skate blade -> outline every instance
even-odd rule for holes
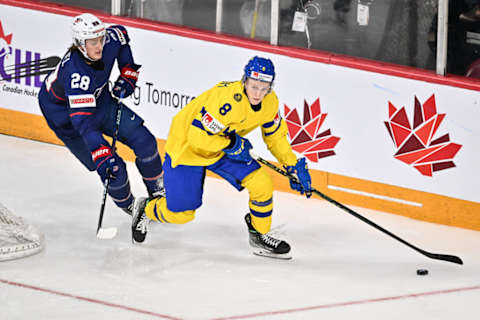
[[[100,239],[109,240],[107,239],[112,239],[116,236],[117,232],[117,228],[113,227],[109,227],[111,228],[100,228],[97,233],[97,238]]]
[[[278,254],[270,252],[266,250],[260,249],[256,249],[252,250],[252,252],[254,255],[266,257],[271,258],[284,260],[288,260],[292,259],[292,255],[291,257],[290,253]]]
[[[142,245],[145,241],[146,240],[141,241],[137,241],[132,237],[131,239],[133,244],[136,245]]]

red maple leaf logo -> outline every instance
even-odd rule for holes
[[[3,28],[0,20],[0,39],[6,40],[4,41],[8,44],[11,44],[11,41],[13,34],[6,35],[3,30]]]
[[[0,58],[7,55],[11,50],[10,48],[10,51],[8,47],[11,43],[11,42],[13,34],[6,35],[3,30],[2,24],[0,20]]]
[[[330,156],[335,155],[334,148],[340,139],[339,137],[332,136],[330,129],[320,132],[320,129],[326,118],[327,113],[321,113],[319,98],[317,98],[311,106],[304,100],[304,108],[303,121],[301,121],[296,109],[290,109],[285,103],[284,108],[284,114],[288,129],[288,135],[291,143],[292,149],[308,158],[310,161],[317,162],[319,159]]]
[[[389,100],[389,121],[384,122],[397,150],[394,156],[397,159],[415,168],[423,175],[431,177],[434,172],[450,168],[455,166],[453,159],[462,146],[458,144],[450,142],[448,133],[439,137],[434,139],[434,136],[443,120],[446,114],[438,114],[436,108],[435,97],[433,94],[422,106],[415,95],[414,108],[414,114],[413,127],[411,126],[404,107],[397,109]]]

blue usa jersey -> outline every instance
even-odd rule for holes
[[[105,142],[101,132],[97,129],[98,125],[105,117],[108,109],[106,106],[112,103],[112,98],[108,87],[108,83],[115,60],[117,60],[119,69],[130,66],[135,66],[129,44],[129,39],[126,29],[118,24],[107,28],[101,61],[97,62],[93,65],[88,64],[79,50],[69,50],[55,69],[45,78],[39,97],[42,110],[46,116],[60,118],[67,114],[73,126],[84,138],[91,151],[95,150]]]

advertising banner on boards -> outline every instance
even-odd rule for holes
[[[135,61],[141,65],[138,88],[125,102],[144,118],[147,125],[157,138],[166,139],[172,117],[198,95],[221,81],[233,81],[241,79],[245,65],[251,57],[257,55],[270,58],[274,62],[276,73],[274,89],[280,100],[279,111],[288,124],[290,142],[298,155],[308,157],[310,168],[347,176],[476,202],[480,202],[480,182],[478,168],[480,161],[480,131],[477,123],[480,116],[480,94],[476,91],[369,72],[238,47],[135,28],[127,27]],[[39,88],[49,66],[48,58],[61,58],[71,43],[71,17],[26,9],[0,5],[0,108],[40,115],[37,99]],[[259,156],[275,160],[266,149],[259,131],[248,136]],[[116,69],[110,80],[114,81],[119,73]]]

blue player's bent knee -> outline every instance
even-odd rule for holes
[[[108,193],[116,205],[121,208],[125,208],[129,206],[133,202],[134,198],[131,192],[131,190],[125,163],[119,156],[118,159],[118,169],[115,173],[114,178],[111,178],[108,190]],[[104,183],[104,181],[101,182]]]
[[[155,138],[153,135],[144,125],[139,126],[133,131],[125,142],[134,152],[137,157],[138,158],[142,159],[150,157],[156,153],[158,153],[157,143]]]

